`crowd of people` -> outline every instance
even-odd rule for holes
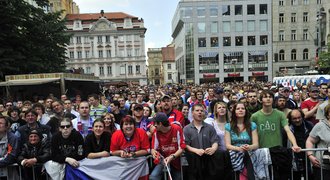
[[[272,178],[280,180],[291,179],[291,170],[293,170],[293,180],[306,178],[306,171],[310,179],[320,179],[322,171],[324,177],[330,177],[330,166],[329,151],[301,151],[301,149],[326,148],[330,147],[330,85],[325,83],[318,85],[314,83],[304,84],[299,82],[294,86],[286,86],[269,83],[235,83],[192,85],[177,85],[110,88],[102,94],[92,94],[85,98],[78,95],[70,97],[64,94],[57,98],[51,94],[46,98],[36,97],[24,100],[16,98],[9,98],[0,105],[0,167],[12,168],[14,173],[15,167],[10,165],[16,163],[22,167],[24,179],[38,179],[44,179],[47,175],[53,179],[63,179],[65,175],[65,166],[69,165],[75,168],[79,167],[79,161],[85,158],[92,159],[114,156],[131,159],[137,157],[150,155],[155,160],[151,163],[149,179],[162,179],[164,170],[167,166],[173,180],[186,179],[192,180],[207,179],[268,179]],[[182,166],[184,158],[188,164]]]

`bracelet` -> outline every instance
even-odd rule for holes
[[[176,156],[174,154],[170,155],[174,158],[172,159],[176,159]]]
[[[309,155],[306,156],[308,157],[313,156],[313,154],[309,154]]]

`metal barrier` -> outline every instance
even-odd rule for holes
[[[18,167],[19,173],[19,180],[23,180],[22,179],[21,167],[16,163],[14,164],[12,164],[6,167],[2,168],[0,168],[0,177],[6,177],[7,179],[7,180],[11,178],[10,176],[9,178],[8,168],[14,168]]]

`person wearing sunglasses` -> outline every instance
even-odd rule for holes
[[[79,166],[79,160],[81,160],[85,157],[83,148],[84,144],[84,140],[81,134],[73,128],[71,120],[68,118],[64,118],[60,120],[59,127],[59,131],[52,137],[51,144],[51,150],[52,154],[51,157],[52,161],[48,161],[45,165],[46,170],[49,175],[54,179],[59,180],[64,178],[65,170],[65,163],[66,163],[76,168]]]

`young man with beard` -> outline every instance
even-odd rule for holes
[[[163,112],[166,114],[171,125],[172,124],[177,124],[184,128],[185,124],[184,117],[182,113],[183,112],[178,111],[177,109],[173,109],[173,105],[171,99],[171,97],[167,95],[166,95],[161,98],[161,103]]]
[[[286,98],[284,96],[280,95],[279,95],[276,100],[275,105],[276,109],[284,113],[286,118],[288,114],[291,110],[292,109],[287,108],[286,105]]]
[[[247,94],[247,110],[250,117],[253,113],[254,113],[258,111],[262,108],[262,106],[258,101],[257,93],[254,91],[249,91]]]
[[[319,93],[319,89],[316,87],[310,87],[309,92],[309,97],[311,97],[307,99],[301,103],[301,108],[305,116],[305,118],[306,120],[311,122],[315,125],[317,122],[318,124],[318,120],[316,120],[316,116],[317,110],[319,106],[323,101],[321,103],[318,98]]]
[[[319,106],[316,114],[316,118],[317,120],[326,119],[326,117],[324,115],[324,108],[329,104],[330,98],[329,100],[330,92],[330,86],[328,86],[327,89],[327,100],[325,101],[320,105]]]
[[[169,166],[172,177],[173,180],[181,180],[181,168],[180,157],[183,151],[186,147],[184,141],[182,129],[176,125],[170,124],[165,113],[159,112],[153,119],[156,130],[152,136],[151,153],[154,159],[160,158],[158,153],[165,158],[163,163],[163,159],[160,159],[161,161],[153,170],[149,177],[150,180],[159,180],[162,178],[163,174],[164,162]]]
[[[90,118],[91,116],[94,120],[98,118],[101,118],[102,115],[107,112],[107,108],[101,104],[100,103],[100,99],[98,95],[96,94],[92,94],[88,96],[88,100],[90,107]]]
[[[87,135],[92,133],[93,123],[94,121],[92,117],[91,119],[90,112],[90,107],[88,102],[84,101],[83,101],[79,104],[78,108],[79,116],[76,118],[72,120],[72,124],[74,129],[75,129],[85,138]]]

